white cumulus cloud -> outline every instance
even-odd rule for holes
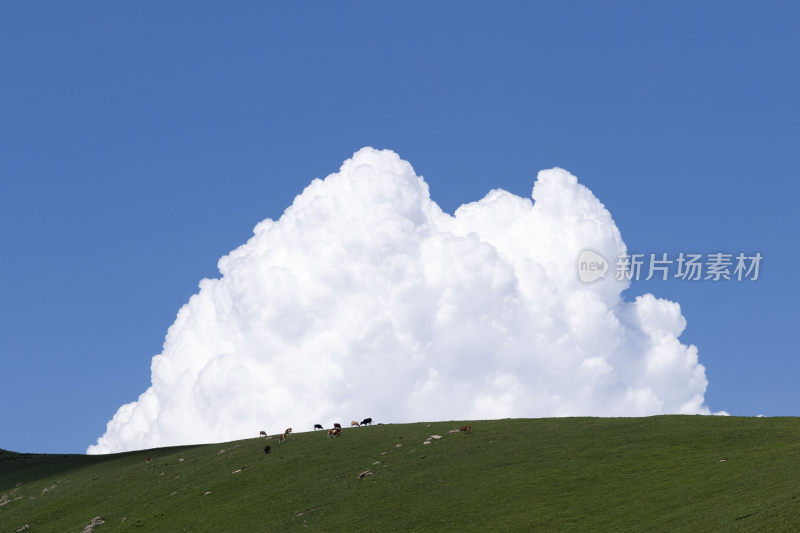
[[[121,406],[89,453],[106,453],[170,445],[221,441],[256,436],[262,428],[273,434],[293,425],[295,431],[368,417],[387,422],[451,419],[585,415],[632,416],[666,413],[710,413],[703,400],[707,382],[696,348],[678,340],[686,324],[678,304],[646,294],[625,302],[620,294],[628,285],[609,276],[588,285],[577,277],[576,260],[582,250],[591,249],[610,259],[626,250],[619,231],[605,206],[569,172],[557,168],[539,172],[530,200],[498,189],[448,215],[430,198],[428,184],[393,151],[364,148],[345,161],[338,172],[311,182],[279,219],[259,222],[250,240],[219,260],[219,279],[204,279],[168,331],[162,352],[151,360],[152,385],[134,402]]]

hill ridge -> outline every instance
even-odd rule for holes
[[[344,428],[339,438],[330,438],[322,431],[297,432],[284,445],[271,438],[269,455],[264,453],[265,439],[257,438],[221,443],[160,448],[100,456],[31,454],[0,450],[0,533],[28,526],[30,531],[80,531],[98,516],[106,523],[94,526],[98,532],[140,528],[169,531],[283,531],[300,528],[322,531],[474,530],[609,531],[613,530],[712,531],[796,531],[800,520],[800,425],[797,418],[759,418],[668,415],[642,418],[573,418],[427,422]],[[463,424],[472,424],[472,433],[447,434]]]

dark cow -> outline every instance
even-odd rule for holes
[[[372,423],[372,418],[365,418],[361,423],[361,425],[371,425]]]
[[[152,458],[150,457],[146,457],[146,464],[150,464],[152,460]]]
[[[338,423],[334,423],[334,428],[339,429],[341,429],[341,425]]]
[[[460,428],[460,431],[463,433],[470,433],[471,431],[471,425],[465,425]]]
[[[264,449],[265,454],[269,454],[271,449],[271,447],[270,445],[266,445]]]
[[[322,425],[318,424],[316,424],[315,423],[314,428],[315,431],[319,429],[320,430],[324,429],[323,428]]]

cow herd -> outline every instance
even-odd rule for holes
[[[334,438],[340,436],[342,428],[341,423],[334,423],[332,428],[327,430],[327,434],[330,438]],[[279,444],[284,443],[292,432],[292,428],[288,428],[281,434],[277,436]],[[358,421],[351,421],[351,427],[356,427],[368,425],[372,425],[372,418],[366,418],[359,423]],[[258,437],[263,437],[268,440],[272,438],[268,435],[266,431],[261,430]],[[313,431],[325,429],[321,424],[314,424]],[[265,446],[265,453],[269,453],[270,449],[270,446]]]
[[[326,432],[329,438],[335,438],[341,436],[342,427],[340,423],[334,423],[332,428],[328,429]],[[359,423],[355,420],[351,421],[351,427],[358,427],[368,425],[372,425],[372,418],[366,418]],[[282,434],[278,435],[278,444],[284,443],[292,432],[292,427],[285,430]],[[458,429],[454,429],[448,432],[449,434],[461,432],[462,433],[471,433],[471,425],[465,425]],[[258,435],[268,440],[272,438],[262,429]],[[321,424],[313,424],[314,431],[324,429]],[[264,449],[266,454],[270,453],[271,447],[267,444]],[[150,462],[149,456],[146,462]],[[429,445],[429,442],[424,443]]]

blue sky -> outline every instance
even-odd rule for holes
[[[759,252],[765,257],[758,282],[639,282],[627,290],[630,297],[649,291],[680,303],[689,325],[680,340],[697,345],[709,381],[706,404],[737,415],[798,415],[798,351],[792,335],[798,321],[797,179],[800,168],[800,95],[798,8],[790,2],[725,3],[439,3],[275,5],[258,2],[188,4],[147,2],[125,5],[91,2],[78,5],[47,3],[6,5],[0,23],[0,382],[5,407],[0,412],[0,448],[36,452],[84,452],[121,404],[132,401],[149,386],[151,357],[160,352],[166,330],[203,277],[215,277],[217,259],[246,240],[259,220],[278,217],[312,178],[326,176],[363,145],[395,150],[429,181],[432,197],[448,212],[499,187],[528,197],[538,170],[559,165],[576,175],[610,210],[631,252]]]

